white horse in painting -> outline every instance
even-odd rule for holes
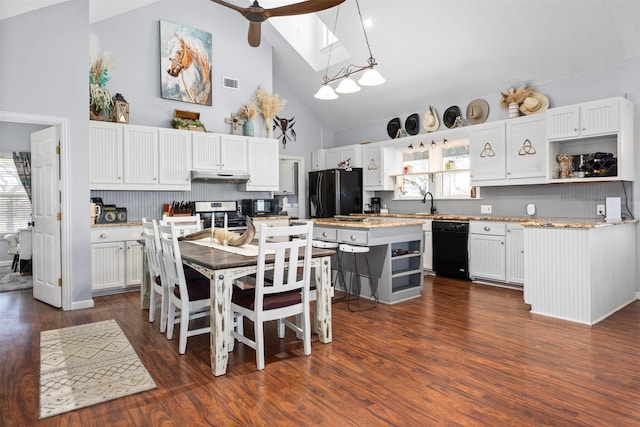
[[[167,43],[168,56],[169,62],[166,70],[169,75],[177,78],[180,92],[169,98],[195,103],[207,105],[211,105],[211,68],[209,56],[200,40],[184,32],[174,33]]]

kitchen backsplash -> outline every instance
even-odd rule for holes
[[[632,183],[625,182],[626,196],[621,182],[556,184],[500,187],[485,187],[480,190],[481,200],[458,200],[454,201],[436,200],[435,203],[438,213],[480,215],[480,205],[492,205],[492,216],[526,216],[526,204],[533,203],[536,207],[536,217],[595,218],[596,204],[605,204],[605,197],[621,197],[623,202],[622,213],[627,214],[624,204],[628,197],[628,208],[632,209]],[[105,191],[91,191],[91,197],[102,197],[104,203],[127,207],[129,221],[137,221],[144,217],[149,218],[160,218],[162,214],[162,204],[174,201],[206,201],[213,200],[220,201],[233,200],[238,201],[244,198],[271,198],[271,192],[242,192],[237,190],[237,184],[220,184],[192,183],[192,190],[188,192]],[[381,203],[387,206],[392,213],[405,213],[428,212],[430,203],[423,204],[418,201],[392,201],[393,192],[376,192],[375,195],[382,198]]]
[[[480,200],[460,200],[454,201],[436,200],[435,205],[439,213],[446,214],[461,214],[480,215],[480,205],[492,205],[492,215],[499,216],[527,216],[526,209],[527,204],[532,203],[536,206],[536,217],[596,218],[596,204],[605,204],[605,197],[621,197],[623,205],[622,214],[628,213],[624,205],[626,199],[629,207],[633,211],[632,202],[633,184],[625,181],[626,197],[622,182],[603,182],[601,183],[584,183],[486,187],[480,189]],[[392,201],[393,192],[377,192],[376,195],[382,197],[382,204],[386,204],[392,213],[406,213],[429,212],[429,200],[425,205],[418,201]]]
[[[231,183],[218,184],[200,183],[193,182],[191,191],[160,192],[146,191],[91,191],[91,197],[102,197],[104,204],[114,204],[118,206],[127,208],[128,221],[138,221],[144,218],[153,218],[158,219],[162,217],[162,208],[164,203],[170,203],[174,201],[239,201],[246,198],[271,198],[271,192],[245,192],[237,190],[237,184]]]

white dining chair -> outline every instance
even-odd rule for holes
[[[184,354],[186,350],[187,338],[191,336],[211,333],[210,325],[189,330],[189,321],[191,320],[210,316],[210,280],[201,274],[197,277],[186,278],[178,241],[178,232],[175,222],[159,227],[165,274],[169,290],[167,328],[167,338],[172,340],[175,324],[180,323],[179,348],[179,353]]]
[[[166,332],[167,324],[169,296],[169,290],[167,284],[167,279],[165,278],[160,239],[158,228],[156,220],[148,220],[142,217],[143,230],[145,242],[145,249],[149,274],[150,282],[149,318],[149,322],[154,322],[157,309],[160,308],[160,332]],[[160,296],[160,303],[156,302]]]
[[[171,223],[176,224],[176,230],[179,232],[178,237],[180,237],[196,232],[203,230],[203,224],[200,217],[200,214],[196,214],[191,216],[171,216],[163,215],[163,219],[160,221],[160,225],[167,225]]]
[[[232,334],[232,338],[247,345],[256,351],[256,363],[258,371],[265,368],[264,342],[264,323],[273,320],[281,321],[283,325],[295,331],[297,335],[302,337],[305,355],[311,354],[310,303],[310,288],[312,241],[312,222],[303,224],[280,227],[268,227],[263,224],[260,231],[256,279],[255,288],[243,290],[234,289],[232,297],[231,311],[235,318]],[[247,337],[243,329],[243,316],[254,322],[254,339]],[[267,263],[267,256],[274,256],[273,272],[269,272],[270,280],[266,280],[265,268]],[[279,338],[284,338],[284,326],[281,329],[279,321],[278,334]],[[289,317],[299,315],[297,321],[290,321]],[[284,240],[280,237],[291,237]]]

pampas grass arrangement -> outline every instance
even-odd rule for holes
[[[246,104],[241,107],[239,114],[240,114],[241,118],[245,119],[254,120],[258,112],[257,105],[253,102],[249,103],[251,104]]]
[[[502,98],[501,96],[500,105],[503,109],[507,109],[511,103],[516,103],[519,105],[531,94],[535,91],[533,88],[527,85],[516,88],[511,88],[505,93],[501,92]]]
[[[271,122],[275,115],[282,110],[287,101],[285,100],[280,100],[278,94],[270,95],[263,87],[258,87],[256,94],[256,100],[257,106],[265,120],[266,133],[268,138],[270,137],[271,129]]]

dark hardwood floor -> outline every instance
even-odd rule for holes
[[[215,378],[210,372],[208,335],[189,338],[186,355],[177,354],[177,336],[169,342],[148,319],[148,312],[139,309],[139,293],[131,293],[95,298],[95,309],[61,312],[33,299],[29,290],[0,294],[0,426],[173,426],[282,425],[369,426],[373,425],[590,426],[640,426],[640,302],[635,302],[593,327],[530,314],[518,291],[426,276],[423,297],[391,306],[379,305],[375,310],[356,313],[347,312],[344,302],[333,304],[333,343],[325,345],[314,339],[311,356],[304,356],[300,343],[289,330],[284,341],[277,340],[274,326],[267,333],[266,370],[257,372],[254,351],[240,344],[230,356],[227,375]],[[116,319],[156,382],[156,389],[39,421],[39,331],[108,319]]]

